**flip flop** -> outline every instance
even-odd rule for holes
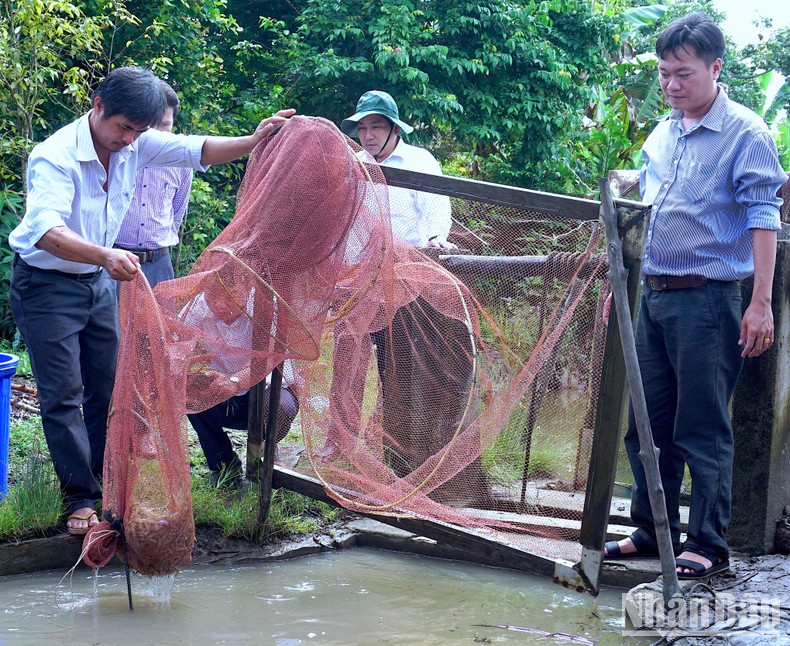
[[[712,559],[712,565],[707,568],[701,563],[677,557],[676,562],[677,567],[687,568],[694,571],[690,573],[685,573],[677,572],[678,579],[685,580],[704,579],[718,573],[723,572],[729,569],[730,565],[728,559]]]
[[[69,515],[66,520],[68,533],[72,535],[85,535],[89,531],[91,527],[99,522],[98,517],[94,509],[90,508],[84,508]],[[68,522],[72,520],[87,521],[87,527],[69,527]],[[92,523],[90,522],[92,518],[96,518],[96,522]]]

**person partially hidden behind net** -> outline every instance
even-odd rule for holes
[[[248,426],[249,406],[249,392],[245,390],[202,412],[187,415],[189,420],[197,435],[210,472],[209,476],[211,483],[215,486],[231,490],[240,489],[243,485],[243,470],[241,461],[234,449],[226,429],[246,430]],[[197,322],[207,339],[217,339],[238,340],[242,343],[249,343],[252,336],[252,324],[250,318],[236,306],[231,305],[216,292],[208,291],[195,299],[184,314],[184,320],[188,323]],[[288,433],[299,411],[299,404],[293,389],[295,374],[293,362],[287,359],[283,365],[283,377],[277,421],[276,441],[280,442]],[[212,349],[208,340],[206,350],[211,353],[212,369],[227,375],[245,371],[245,367],[239,359],[227,359],[219,347]],[[264,394],[264,420],[268,414],[271,374],[266,377],[266,386]],[[248,308],[253,300],[250,295]]]

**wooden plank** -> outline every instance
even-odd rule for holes
[[[555,274],[559,272],[574,272],[580,260],[574,255],[565,255],[556,257],[548,256],[488,256],[457,254],[437,256],[439,263],[455,274],[462,276],[475,277],[479,276],[494,277],[521,277],[543,275],[550,272]],[[592,271],[600,272],[602,278],[606,265],[600,263],[600,254],[595,254],[580,267],[579,278],[586,279]]]
[[[486,537],[461,527],[453,526],[430,520],[412,517],[396,517],[373,514],[360,514],[409,532],[433,539],[440,543],[471,553],[478,559],[483,559],[491,564],[516,570],[544,576],[554,577],[556,561],[520,550],[514,547],[493,541],[491,537]],[[316,479],[276,465],[274,468],[273,481],[274,486],[288,489],[335,506],[341,506],[325,492],[320,482]]]
[[[620,445],[620,433],[623,422],[626,378],[624,357],[619,340],[619,322],[613,307],[606,335],[605,357],[598,404],[582,521],[580,542],[585,549],[602,552],[606,537]],[[628,297],[632,312],[636,312],[636,304],[640,289],[641,256],[650,208],[638,204],[638,208],[618,207],[618,220],[623,236],[624,265],[628,271]],[[598,559],[596,564],[582,562],[586,575],[596,588],[600,580],[602,560]],[[621,324],[631,325],[633,321],[626,321]],[[589,567],[595,567],[595,571],[590,571]]]
[[[382,165],[381,169],[389,186],[412,189],[519,209],[535,211],[560,217],[588,220],[598,220],[600,203],[597,201],[507,186],[472,179],[432,175]]]

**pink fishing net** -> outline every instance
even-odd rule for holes
[[[463,281],[440,264],[393,238],[389,217],[389,190],[378,167],[360,164],[356,146],[326,120],[294,116],[267,145],[257,147],[248,163],[233,221],[203,253],[188,276],[150,288],[142,276],[122,285],[120,307],[123,334],[107,438],[103,509],[107,519],[86,535],[86,563],[98,568],[120,550],[116,529],[124,532],[130,566],[144,574],[172,574],[190,560],[194,534],[184,414],[203,410],[257,384],[285,359],[295,359],[304,457],[296,468],[320,480],[330,495],[348,509],[371,513],[425,517],[479,531],[566,540],[574,530],[517,516],[517,512],[543,514],[527,489],[530,445],[550,439],[529,416],[543,408],[557,368],[579,359],[557,361],[566,348],[580,351],[588,365],[601,350],[593,325],[604,261],[595,227],[576,223],[551,230],[554,249],[541,234],[535,238],[543,249],[533,281],[476,268]],[[482,227],[474,236],[477,255],[530,252],[523,231],[542,219],[525,215],[519,227]],[[572,434],[578,455],[570,457],[572,477],[559,476],[571,488],[581,489],[590,446],[583,447],[576,428]],[[454,214],[479,223],[479,212],[453,204]],[[584,376],[587,391],[595,391],[593,380]]]

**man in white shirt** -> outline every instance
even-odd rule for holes
[[[386,92],[374,90],[361,95],[356,107],[356,113],[341,123],[341,129],[348,137],[358,138],[363,150],[359,155],[363,161],[412,171],[438,175],[442,174],[440,164],[428,150],[404,143],[400,135],[412,133],[413,128],[399,119],[398,107],[392,97]],[[449,198],[429,193],[394,187],[389,187],[389,203],[393,235],[404,243],[416,247],[437,247],[445,249],[456,249],[455,245],[447,241],[451,225],[451,207]]]
[[[370,333],[375,349],[383,404],[383,423],[388,441],[388,456],[395,474],[402,478],[418,467],[443,447],[462,421],[473,379],[471,358],[473,354],[465,324],[440,312],[421,296],[397,310],[390,327]],[[400,120],[397,105],[389,93],[375,90],[364,93],[356,105],[356,113],[341,123],[341,129],[348,137],[357,137],[364,150],[357,154],[363,161],[437,175],[442,175],[440,165],[429,151],[403,143],[400,134],[413,132],[413,128]],[[412,247],[436,247],[447,250],[458,248],[447,240],[451,226],[451,205],[448,197],[407,189],[388,187],[393,238]],[[487,486],[477,459],[454,480],[471,490],[486,491]],[[338,408],[335,414],[348,429],[357,423],[355,407]],[[430,409],[430,420],[426,420],[427,410],[414,410],[414,384],[418,384]],[[338,452],[338,442],[331,433],[318,455],[332,459]],[[440,500],[459,499],[451,483],[436,492]],[[360,383],[355,388],[361,392],[365,385]]]
[[[94,92],[91,112],[62,128],[32,150],[29,158],[26,215],[8,238],[15,253],[10,299],[16,322],[27,346],[38,388],[44,432],[67,505],[67,530],[73,534],[85,534],[98,520],[93,510],[100,497],[108,408],[115,377],[115,364],[119,339],[116,292],[113,280],[132,280],[140,269],[139,258],[129,251],[111,248],[134,193],[137,170],[147,165],[190,167],[200,170],[244,156],[295,112],[288,109],[262,121],[251,135],[236,137],[182,136],[150,129],[162,116],[165,106],[158,78],[142,68],[127,67],[113,70]]]

